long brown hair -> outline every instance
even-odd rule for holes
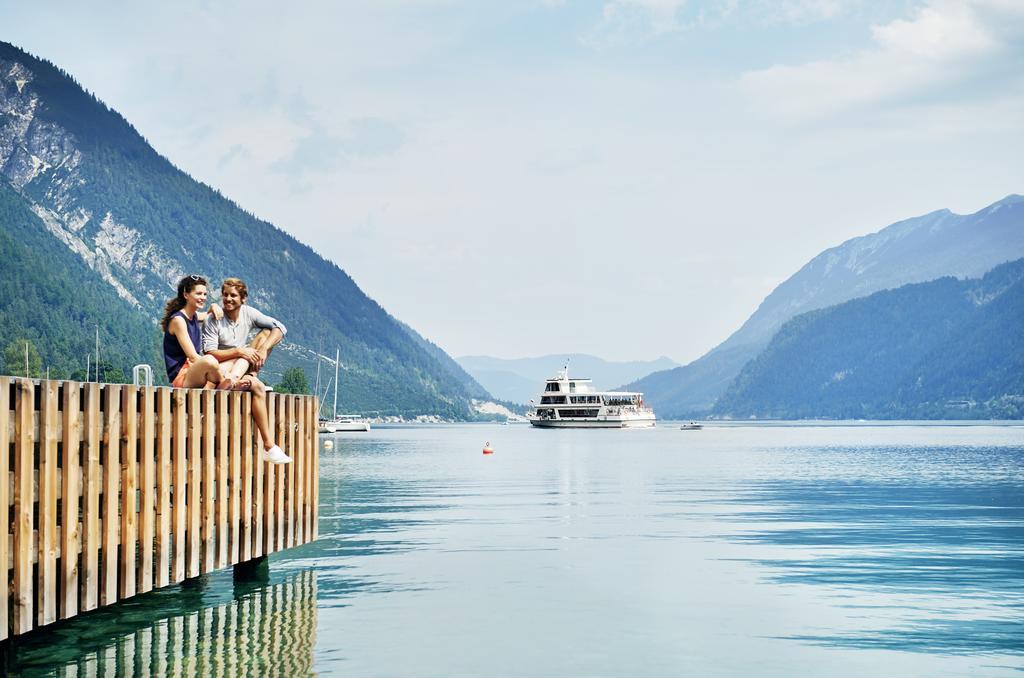
[[[196,287],[200,285],[208,286],[206,279],[201,276],[195,275],[190,275],[182,278],[178,284],[176,297],[169,299],[166,304],[163,317],[160,324],[164,332],[168,331],[170,321],[173,315],[184,308],[187,303],[184,297]]]

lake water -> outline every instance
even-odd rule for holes
[[[468,425],[386,429],[334,436],[334,450],[322,450],[320,541],[272,558],[269,582],[233,584],[230,571],[144,596],[27,638],[7,666],[12,675],[231,674],[398,676],[561,676],[1020,675],[1024,665],[1024,428],[1016,426],[724,426],[689,432],[664,423],[656,429],[635,431],[535,430],[525,426]],[[496,454],[480,454],[486,440]]]

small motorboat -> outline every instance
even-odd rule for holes
[[[693,421],[681,425],[680,428],[682,430],[701,430],[703,427],[703,425]]]

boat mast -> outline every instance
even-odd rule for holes
[[[336,353],[335,368],[336,366],[335,381],[334,404],[333,406],[334,414],[334,419],[338,418],[337,417],[337,407],[338,385],[338,370],[340,359],[340,348],[336,348]]]
[[[317,370],[315,391],[314,391],[318,400],[318,409],[317,416],[319,420],[320,414],[319,407],[322,406],[322,402],[319,399],[320,391],[319,393],[320,379],[321,365],[322,361],[321,356],[318,350],[317,357]]]

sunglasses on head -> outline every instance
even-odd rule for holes
[[[197,281],[201,280],[201,276],[195,274],[191,274],[187,277],[194,281]]]

